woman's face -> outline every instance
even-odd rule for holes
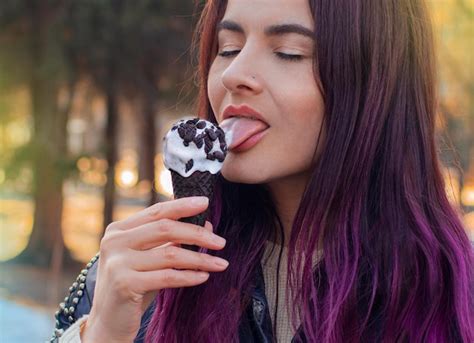
[[[219,123],[223,122],[225,109],[230,105],[238,106],[246,105],[258,112],[267,127],[256,144],[246,144],[251,148],[229,150],[222,169],[222,174],[228,181],[246,183],[265,183],[307,173],[318,155],[315,151],[321,127],[324,109],[322,98],[313,74],[313,21],[307,0],[229,0],[224,17],[218,26],[218,53],[211,66],[208,81],[208,94],[213,111]],[[322,132],[318,151],[325,140]],[[245,116],[248,111],[244,110],[238,116]],[[250,127],[262,127],[261,122],[255,125]]]

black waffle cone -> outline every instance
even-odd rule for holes
[[[209,172],[196,171],[188,177],[184,177],[175,171],[171,170],[173,189],[175,199],[193,196],[206,196],[211,200],[217,176],[217,174],[212,174]],[[201,226],[204,226],[208,213],[208,209],[205,212],[191,217],[181,218],[180,221],[190,223]]]
[[[184,177],[175,171],[171,170],[173,189],[175,199],[193,196],[205,196],[211,199],[217,176],[217,174],[212,174],[209,172],[204,172],[196,171],[188,177]],[[208,210],[195,216],[178,219],[179,221],[193,224],[201,226],[204,226],[209,211]],[[199,246],[182,244],[182,247],[190,250],[197,251],[199,250]]]

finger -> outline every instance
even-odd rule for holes
[[[197,225],[175,221],[166,219],[155,222],[147,223],[132,230],[124,231],[124,240],[129,248],[140,250],[150,249],[164,244],[170,242],[181,244],[195,245],[214,250],[219,250],[223,248],[226,243],[225,239],[211,232],[206,228]]]
[[[208,271],[216,272],[225,270],[228,266],[228,262],[221,258],[204,253],[196,252],[186,249],[174,246],[168,246],[144,251],[130,251],[127,256],[127,260],[133,270],[140,271],[150,271],[170,268],[179,269],[186,269]]]
[[[140,292],[147,292],[159,290],[166,288],[175,288],[195,286],[207,281],[209,277],[209,273],[200,271],[165,269],[164,269],[162,270],[144,272],[137,272],[136,281],[137,279],[137,286],[141,288]]]
[[[115,226],[120,229],[125,230],[137,227],[138,226],[165,218],[176,220],[181,218],[190,217],[204,212],[207,208],[210,200],[207,197],[197,196],[195,197],[188,197],[157,203],[143,210],[138,212],[123,220],[115,222]]]
[[[211,222],[207,221],[205,222],[205,226],[204,226],[209,232],[213,232],[213,226]]]
[[[168,246],[174,246],[181,247],[181,244],[173,242],[169,242],[154,248],[158,248]],[[208,221],[206,221],[205,224],[205,229],[212,233],[213,231],[213,224]]]
[[[171,242],[167,242],[167,243],[160,245],[154,248],[155,249],[168,247],[166,246],[180,246],[180,244],[178,243]]]

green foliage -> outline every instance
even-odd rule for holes
[[[164,1],[142,0],[133,1],[113,0],[96,1],[92,0],[70,0],[66,8],[65,23],[68,40],[67,44],[68,54],[73,60],[75,65],[82,71],[93,77],[99,89],[104,89],[112,76],[121,92],[135,96],[140,95],[147,91],[147,87],[155,87],[160,77],[170,77],[178,79],[183,77],[182,73],[184,61],[179,64],[175,63],[176,58],[185,54],[189,46],[191,33],[192,17],[188,14],[192,12],[191,1]]]
[[[19,89],[31,89],[32,83],[39,78],[46,80],[53,90],[72,85],[83,79],[92,80],[95,92],[103,93],[112,82],[120,98],[134,100],[150,97],[164,99],[175,99],[179,91],[178,86],[188,77],[185,73],[189,59],[187,55],[191,39],[192,26],[196,19],[193,15],[193,2],[185,0],[138,0],[134,1],[114,0],[1,0],[0,5],[0,126],[16,119],[19,96],[9,96]],[[33,141],[19,147],[3,146],[0,168],[4,168],[8,179],[14,179],[25,168],[31,168],[33,159],[40,154],[38,142]],[[75,158],[60,156],[55,164],[59,178],[76,173]],[[29,109],[20,113],[24,117],[31,117],[35,109],[30,95],[24,95],[21,101],[29,103]],[[56,103],[52,108],[59,110]]]

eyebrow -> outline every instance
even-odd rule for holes
[[[264,31],[265,35],[270,36],[281,36],[287,34],[294,33],[302,35],[310,38],[314,41],[314,35],[313,31],[300,24],[280,24],[278,25],[272,25],[265,28]],[[245,34],[244,30],[241,25],[233,21],[225,20],[220,22],[217,26],[217,33],[223,30],[227,30],[235,32]]]

